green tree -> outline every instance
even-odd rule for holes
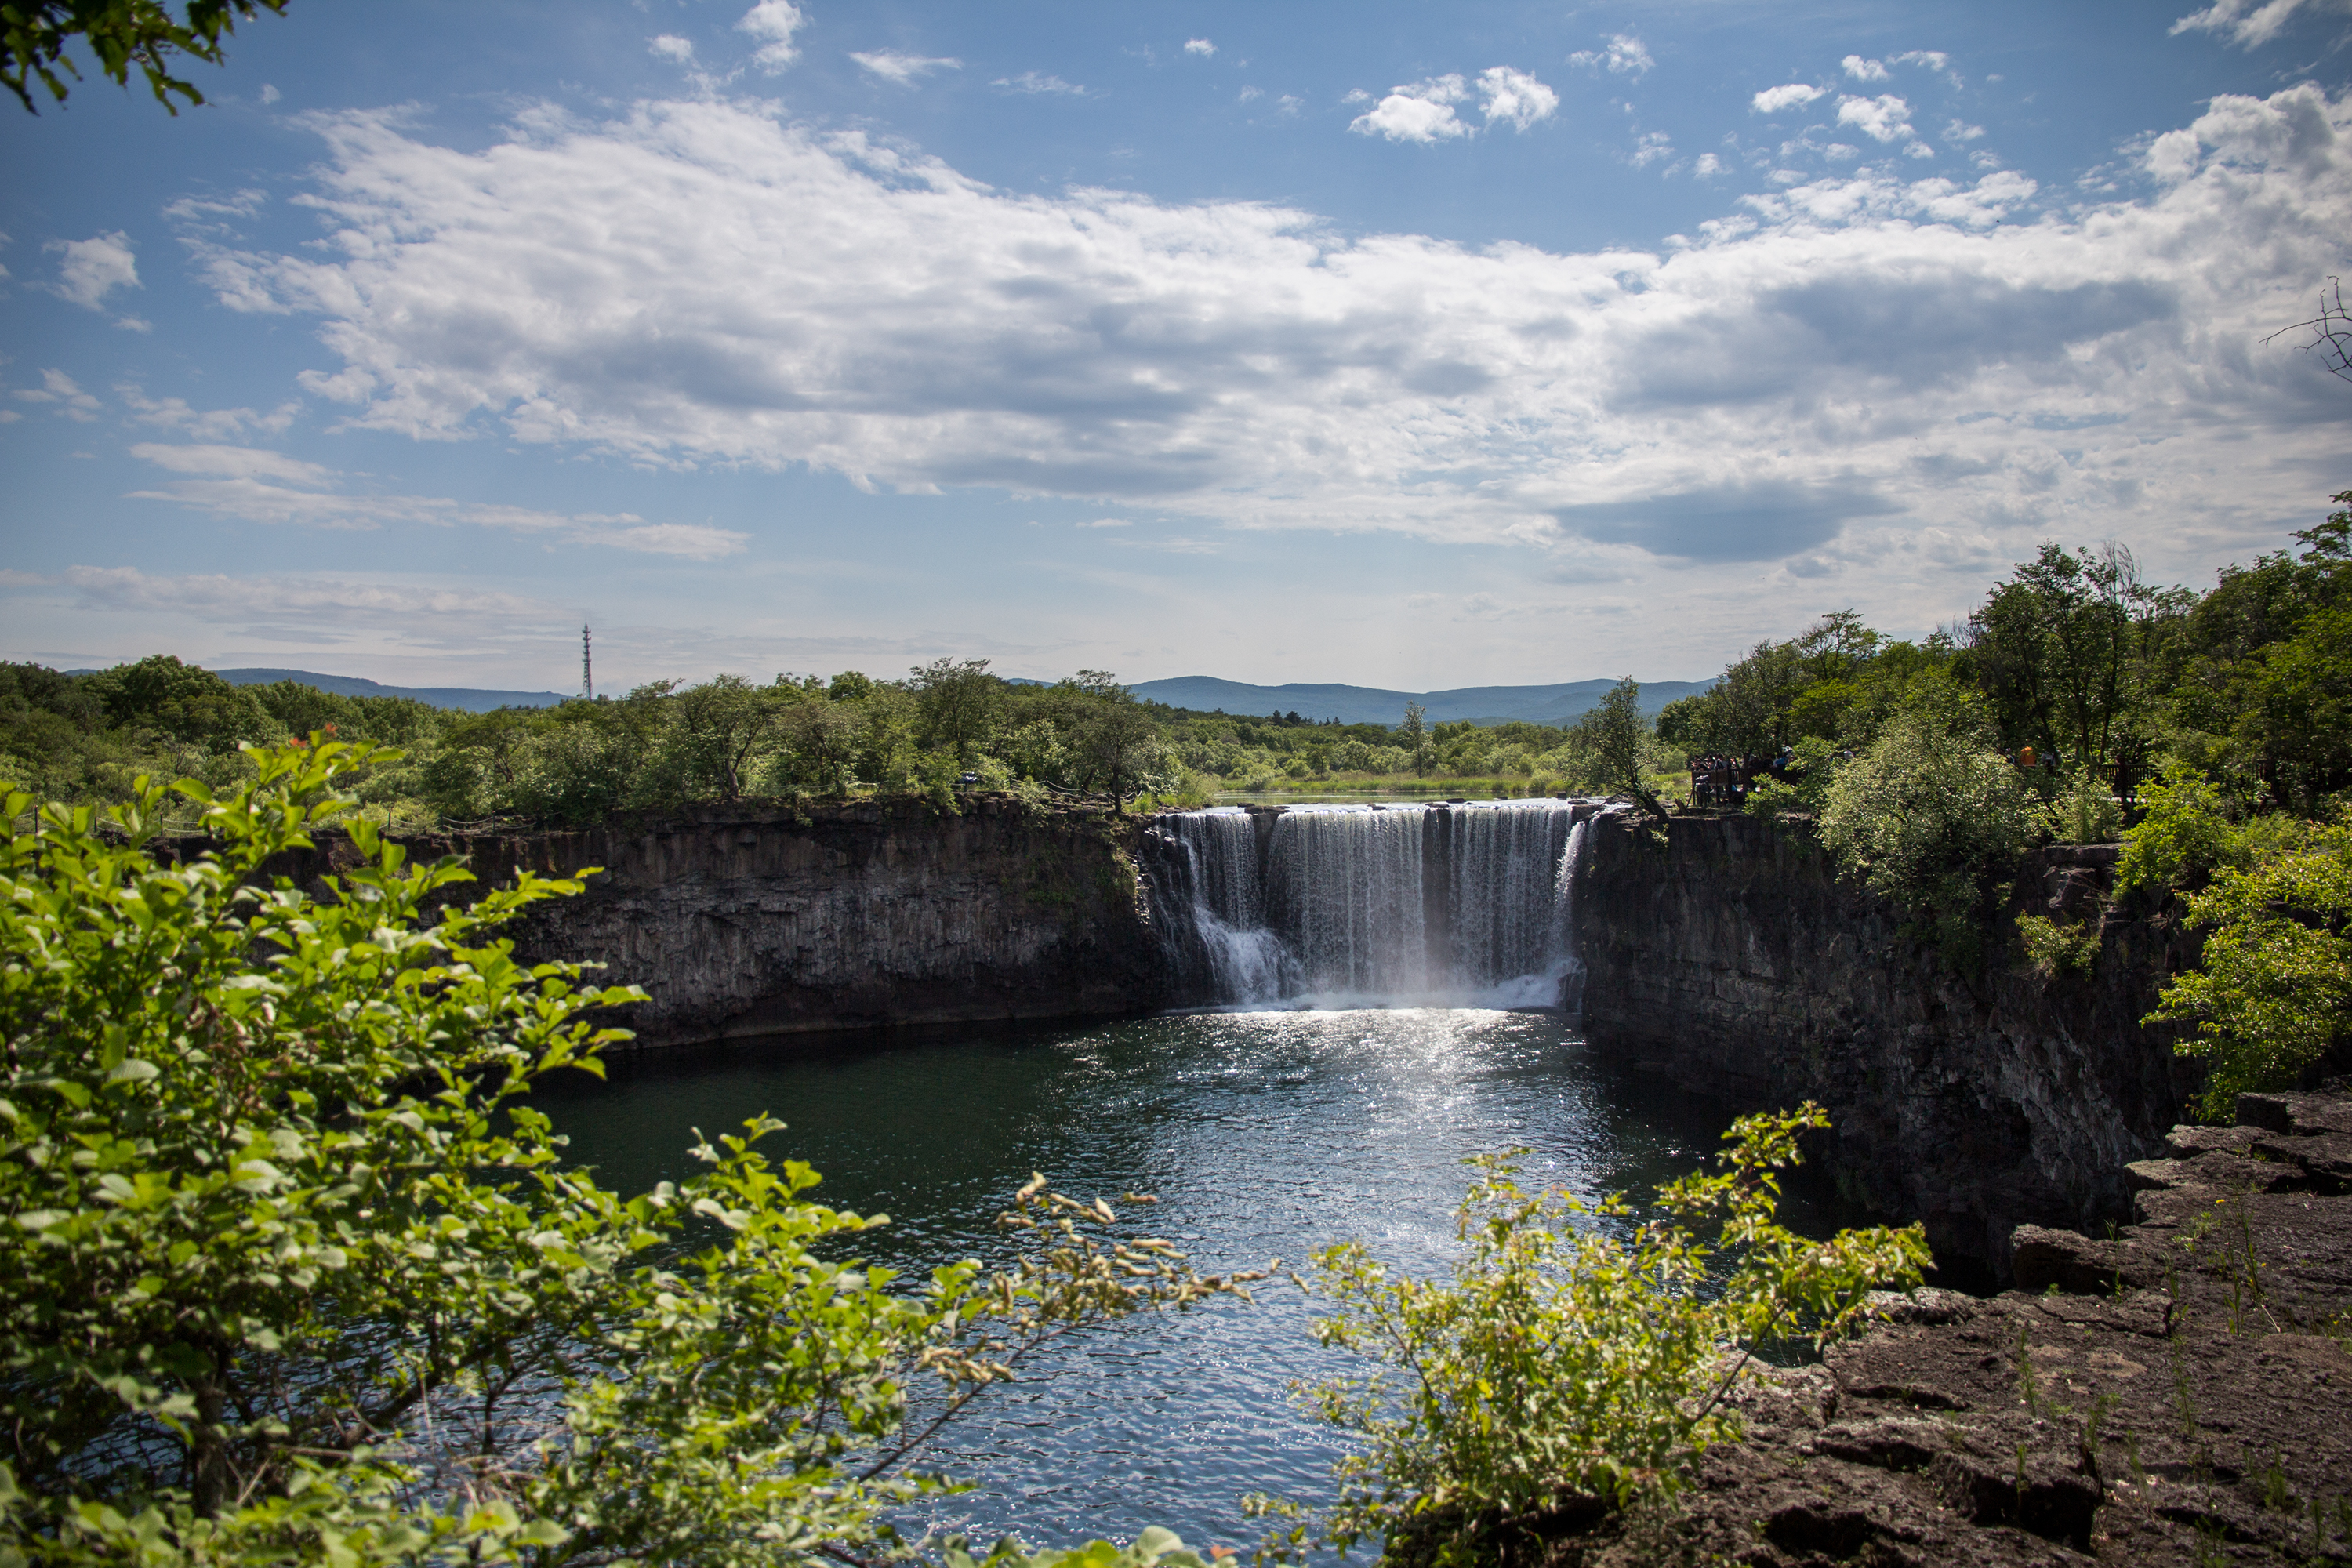
[[[81,71],[66,51],[74,37],[82,37],[106,77],[125,87],[133,66],[141,70],[156,100],[175,116],[174,93],[194,106],[206,101],[194,84],[171,74],[180,54],[215,66],[224,62],[223,43],[238,24],[264,11],[282,15],[289,0],[188,0],[178,17],[159,0],[7,0],[0,5],[0,82],[14,92],[29,112],[38,112],[30,88],[36,79],[60,103],[69,92],[58,68],[79,80]]]
[[[1993,881],[2034,837],[2038,824],[2018,771],[2000,753],[1981,749],[1969,731],[1929,710],[1908,712],[1893,722],[1869,749],[1836,769],[1822,799],[1820,821],[1822,840],[1844,870],[1930,925],[1946,953],[1968,967],[1980,952],[1981,925]]]
[[[1056,687],[1055,722],[1067,738],[1067,752],[1074,783],[1082,791],[1101,790],[1109,796],[1115,812],[1123,810],[1124,803],[1148,788],[1173,785],[1181,763],[1167,742],[1157,721],[1108,671],[1085,670]]]
[[[1428,772],[1431,741],[1425,721],[1425,708],[1418,702],[1408,702],[1402,721],[1398,730],[1398,744],[1410,754],[1412,770],[1418,774]]]
[[[780,718],[791,698],[781,677],[776,687],[760,689],[740,675],[722,674],[705,683],[677,692],[669,702],[661,760],[669,788],[680,799],[715,795],[730,803],[741,797],[757,763],[773,745]]]
[[[442,901],[467,875],[454,859],[418,868],[360,821],[349,827],[352,863],[321,900],[262,870],[349,812],[336,779],[381,755],[325,742],[254,752],[255,780],[226,796],[184,781],[216,850],[193,864],[163,864],[150,851],[161,789],[104,814],[8,798],[15,831],[0,858],[0,1562],[49,1563],[571,1563],[823,1564],[887,1549],[885,1511],[950,1483],[909,1469],[934,1427],[908,1426],[909,1389],[929,1382],[950,1415],[1062,1337],[1139,1310],[1184,1307],[1241,1287],[1195,1278],[1164,1242],[1120,1239],[1113,1210],[1027,1185],[1007,1217],[1024,1256],[998,1276],[956,1262],[907,1285],[850,1256],[868,1220],[809,1202],[814,1172],[760,1152],[772,1120],[699,1146],[703,1175],[625,1200],[570,1166],[530,1090],[622,1036],[588,1020],[643,994],[592,984],[576,963],[519,964],[499,929],[536,903],[581,886],[528,874],[462,909]]]
[[[2159,687],[2157,643],[2179,613],[2178,601],[2146,585],[2129,549],[2113,542],[2075,554],[2046,542],[2033,561],[2018,564],[1970,619],[1964,668],[1992,701],[2009,749],[2031,743],[2052,768],[2060,763],[2115,780],[2125,794],[2146,765]]]
[[[1668,813],[1645,784],[1643,764],[1644,742],[1649,739],[1650,724],[1639,710],[1639,685],[1629,677],[1612,688],[1595,708],[1580,718],[1574,731],[1597,765],[1606,787],[1633,796],[1652,813],[1663,818]]]
[[[169,656],[152,656],[131,664],[117,666],[85,678],[84,687],[113,724],[150,730],[180,742],[228,750],[241,741],[259,742],[287,738],[252,689],[235,687],[215,673]]]
[[[943,657],[912,669],[908,685],[915,697],[925,748],[951,748],[960,764],[968,768],[993,737],[1002,703],[1003,681],[988,674],[989,659],[955,660]]]

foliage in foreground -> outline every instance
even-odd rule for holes
[[[70,40],[80,37],[95,56],[103,76],[126,86],[133,66],[142,71],[154,98],[174,115],[173,93],[195,106],[206,101],[194,84],[171,74],[180,54],[217,66],[224,58],[222,43],[239,23],[265,10],[281,15],[289,0],[189,0],[176,18],[161,0],[12,0],[0,9],[0,84],[15,93],[27,110],[37,112],[31,88],[36,81],[60,103],[69,93],[58,69],[79,79],[80,72],[67,50]]]
[[[1483,1156],[1456,1222],[1467,1251],[1448,1279],[1422,1279],[1393,1271],[1356,1241],[1318,1254],[1316,1285],[1337,1300],[1338,1311],[1317,1324],[1318,1338],[1378,1363],[1379,1373],[1316,1386],[1307,1396],[1319,1419],[1364,1440],[1365,1449],[1340,1465],[1341,1498],[1318,1536],[1343,1550],[1367,1540],[1433,1542],[1440,1563],[1479,1561],[1517,1528],[1582,1500],[1617,1507],[1677,1489],[1706,1447],[1741,1436],[1739,1417],[1724,1398],[1752,1368],[1759,1342],[1805,1336],[1823,1343],[1853,1327],[1874,1287],[1916,1288],[1930,1255],[1919,1226],[1848,1230],[1825,1242],[1803,1239],[1776,1223],[1780,1169],[1797,1163],[1799,1133],[1829,1125],[1822,1109],[1810,1102],[1792,1112],[1742,1117],[1729,1131],[1720,1173],[1694,1173],[1657,1190],[1664,1215],[1623,1240],[1610,1233],[1633,1214],[1622,1194],[1589,1205],[1561,1193],[1528,1194],[1517,1184],[1513,1156]],[[1277,1549],[1300,1552],[1318,1531],[1301,1520]],[[1256,1500],[1261,1510],[1302,1519],[1296,1506]]]
[[[164,792],[142,784],[129,805],[100,814],[8,798],[14,831],[0,867],[0,1563],[810,1563],[898,1550],[886,1510],[953,1483],[911,1468],[939,1425],[1050,1341],[1084,1326],[1243,1289],[1235,1279],[1198,1279],[1164,1241],[1121,1238],[1113,1209],[1026,1186],[1007,1216],[1027,1255],[1003,1274],[953,1262],[910,1288],[842,1256],[858,1233],[882,1222],[810,1203],[814,1172],[756,1149],[779,1124],[762,1117],[696,1150],[704,1175],[626,1200],[562,1163],[549,1121],[524,1099],[533,1081],[567,1066],[599,1070],[593,1010],[641,994],[585,984],[579,964],[520,965],[498,929],[523,909],[581,885],[527,875],[462,910],[432,906],[466,872],[453,861],[415,868],[361,820],[347,825],[361,859],[323,903],[259,868],[351,807],[336,780],[376,757],[332,742],[253,752],[254,782],[225,797],[184,781],[219,850],[194,865],[158,865],[146,845]],[[1171,1536],[1082,1557],[1138,1565],[1181,1552]]]
[[[2148,1022],[2193,1023],[2195,1033],[2177,1046],[2179,1054],[2207,1058],[2209,1075],[2199,1110],[2209,1121],[2232,1121],[2239,1092],[2292,1087],[2304,1070],[2352,1034],[2352,808],[2327,823],[2296,826],[2292,835],[2267,832],[2265,842],[2240,856],[2224,844],[2211,884],[2187,896],[2189,923],[2207,931],[2200,965],[2168,981]]]

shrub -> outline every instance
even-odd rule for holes
[[[2198,968],[2168,982],[2147,1022],[2194,1023],[2197,1033],[2176,1047],[2180,1055],[2208,1058],[2209,1075],[2200,1110],[2210,1121],[2231,1120],[2239,1092],[2288,1087],[2352,1029],[2352,815],[2340,815],[2330,824],[2272,832],[2247,852],[2247,865],[2222,864],[2209,888],[2187,897],[2189,923],[2208,932]]]
[[[2000,754],[1978,749],[1926,713],[1898,717],[1866,752],[1838,767],[1824,795],[1821,820],[1822,840],[1847,871],[1863,879],[1870,888],[1930,924],[1946,953],[1964,963],[1974,950],[1991,878],[2032,839],[2032,808],[2015,769]]]
[[[2047,979],[2062,973],[2089,973],[2101,949],[2100,926],[2095,921],[2069,926],[2041,916],[2019,915],[2016,923],[2029,963]]]
[[[762,1117],[696,1150],[706,1173],[627,1200],[560,1163],[560,1142],[526,1096],[536,1080],[569,1066],[598,1071],[594,1010],[642,998],[633,988],[589,986],[579,964],[520,965],[498,929],[533,904],[580,888],[527,873],[466,909],[432,908],[467,873],[454,859],[417,868],[361,820],[349,824],[357,859],[320,900],[260,869],[350,808],[336,781],[371,753],[332,743],[253,752],[255,781],[230,796],[183,782],[217,849],[194,865],[159,865],[147,847],[165,793],[142,781],[133,801],[106,813],[44,805],[0,855],[0,1563],[484,1563],[796,1564],[890,1549],[885,1511],[951,1483],[905,1470],[932,1429],[905,1426],[909,1384],[936,1379],[950,1415],[1051,1339],[1139,1309],[1186,1306],[1237,1286],[1196,1279],[1164,1242],[1118,1240],[1112,1210],[1026,1186],[1007,1218],[1030,1255],[993,1278],[968,1261],[936,1269],[911,1289],[845,1255],[871,1221],[806,1201],[815,1173],[754,1147],[780,1125]],[[1177,1550],[1157,1537],[1129,1559],[1137,1562]]]
[[[1319,1533],[1343,1551],[1367,1538],[1432,1538],[1442,1564],[1487,1560],[1518,1525],[1580,1494],[1614,1507],[1678,1489],[1704,1449],[1742,1435],[1737,1410],[1723,1403],[1762,1341],[1805,1335],[1824,1342],[1853,1326],[1874,1285],[1916,1286],[1930,1256],[1919,1226],[1848,1230],[1825,1242],[1801,1239],[1776,1223],[1780,1169],[1796,1163],[1799,1131],[1829,1125],[1818,1105],[1741,1119],[1727,1134],[1721,1174],[1695,1173],[1657,1190],[1666,1217],[1619,1238],[1633,1212],[1621,1195],[1589,1205],[1562,1194],[1522,1191],[1510,1155],[1473,1159],[1478,1173],[1456,1216],[1466,1254],[1444,1280],[1394,1273],[1359,1241],[1327,1247],[1316,1256],[1316,1285],[1337,1300],[1337,1312],[1316,1324],[1318,1340],[1372,1359],[1381,1373],[1319,1384],[1307,1396],[1320,1420],[1365,1439],[1368,1448],[1339,1465],[1340,1500]],[[1260,1498],[1257,1511],[1299,1517],[1299,1509]],[[1294,1525],[1287,1549],[1307,1545],[1308,1526]]]
[[[2202,776],[2179,767],[2168,769],[2162,781],[2143,785],[2139,795],[2143,818],[2124,834],[2116,880],[2118,892],[2136,887],[2158,889],[2201,884],[2221,866],[2242,863],[2246,851],[2225,807],[2220,787]]]
[[[2086,771],[2075,770],[2038,814],[2043,829],[2055,842],[2069,844],[2104,844],[2115,842],[2123,830],[2123,814],[2105,782]]]

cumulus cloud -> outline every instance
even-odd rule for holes
[[[350,425],[441,440],[497,437],[665,466],[816,467],[877,488],[982,486],[1240,528],[1402,529],[1427,536],[1685,561],[1863,562],[1946,530],[1926,573],[2053,531],[2089,538],[2145,523],[2135,497],[2159,489],[2202,529],[2265,528],[2338,487],[2342,386],[2294,355],[2258,346],[2339,258],[2352,208],[2352,102],[2305,85],[2263,100],[2225,96],[2144,155],[2162,182],[2138,196],[2052,206],[2021,174],[1905,181],[1881,166],[1746,197],[1663,254],[1462,246],[1407,234],[1344,235],[1317,214],[1256,203],[1164,204],[1114,191],[1003,192],[902,147],[793,123],[767,103],[653,102],[474,150],[432,144],[390,114],[326,117],[314,192],[332,247],[198,251],[226,306],[308,313],[331,361],[312,385],[347,404]],[[355,483],[180,473],[179,485],[267,486],[221,501],[367,521],[373,506],[422,521],[465,521],[455,502],[365,497]],[[1467,82],[1418,100],[1449,111],[1471,100]],[[589,524],[535,513],[548,531]]]
[[[798,58],[798,50],[793,42],[793,35],[806,23],[806,17],[791,0],[759,0],[737,21],[736,27],[761,43],[752,57],[752,62],[769,74],[780,73]]]
[[[1450,73],[1411,85],[1395,87],[1371,109],[1350,122],[1349,130],[1360,134],[1382,136],[1391,141],[1426,143],[1474,134],[1476,129],[1460,118],[1454,107],[1476,95],[1488,128],[1507,123],[1521,132],[1557,111],[1558,93],[1530,74],[1500,65],[1483,70],[1474,87],[1459,73]],[[1370,95],[1350,93],[1350,100],[1360,101]]]
[[[548,535],[566,542],[702,560],[739,553],[748,539],[742,533],[699,525],[649,523],[635,514],[561,514],[509,506],[464,502],[446,498],[352,493],[342,488],[347,477],[320,465],[266,449],[212,444],[141,443],[131,447],[131,456],[181,477],[160,489],[129,491],[130,499],[170,500],[215,515],[264,523],[296,524],[342,530],[370,530],[391,524],[465,525]]]
[[[118,288],[140,288],[134,254],[126,234],[118,231],[100,234],[86,240],[52,242],[46,248],[62,256],[58,281],[48,287],[57,296],[92,310],[103,310],[106,294]]]
[[[1557,92],[1531,75],[1510,68],[1497,66],[1482,71],[1476,87],[1488,125],[1507,122],[1521,132],[1555,113],[1559,100]]]
[[[1455,72],[1411,85],[1396,87],[1371,110],[1351,121],[1349,131],[1362,134],[1382,136],[1391,141],[1426,143],[1469,134],[1472,128],[1459,119],[1453,106],[1468,97],[1464,77]]]
[[[1756,92],[1751,99],[1751,112],[1775,113],[1807,105],[1826,95],[1827,89],[1802,83],[1790,83]]]
[[[689,39],[675,35],[663,34],[647,39],[648,51],[657,58],[677,65],[687,65],[692,63],[694,57],[694,47]]]
[[[1837,120],[1839,124],[1853,126],[1880,143],[1914,140],[1916,135],[1908,118],[1911,110],[1903,98],[1889,94],[1872,99],[1847,97],[1841,100]]]
[[[1185,53],[1203,58],[1212,57],[1216,53],[1216,46],[1208,38],[1193,38],[1189,40],[1182,46]]]
[[[1598,51],[1580,51],[1568,57],[1569,64],[1596,69],[1604,68],[1612,74],[1639,78],[1654,68],[1655,62],[1642,41],[1635,35],[1612,35],[1605,48]]]
[[[911,85],[917,79],[941,69],[961,69],[963,63],[960,58],[946,57],[919,57],[890,50],[883,50],[868,53],[852,53],[849,58],[868,72],[899,85]]]
[[[1843,58],[1841,65],[1846,75],[1857,80],[1867,82],[1888,80],[1890,74],[1882,61],[1851,54]]]
[[[2229,42],[2249,49],[2269,43],[2308,4],[2311,9],[2344,8],[2340,0],[2331,8],[2326,0],[2215,0],[2209,7],[2177,19],[2169,30],[2174,36],[2192,29],[2225,34]]]

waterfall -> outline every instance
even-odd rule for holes
[[[1146,837],[1155,909],[1181,994],[1230,1005],[1296,1005],[1312,1000],[1432,999],[1512,1005],[1573,1005],[1572,882],[1593,803],[1537,800],[1433,805],[1294,807],[1277,812],[1223,808],[1158,816]]]

